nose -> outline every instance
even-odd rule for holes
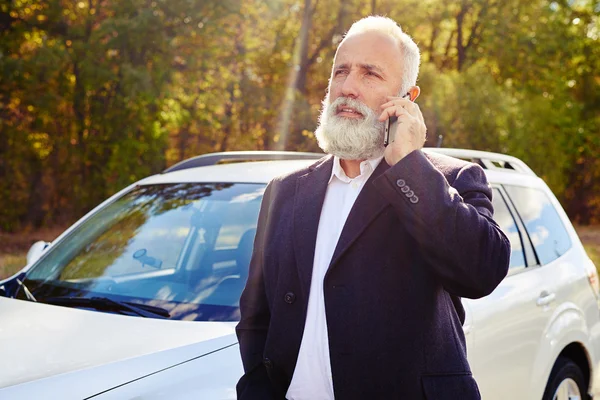
[[[345,78],[342,84],[341,92],[344,97],[349,97],[353,99],[357,99],[360,93],[359,88],[359,83],[358,76],[354,72],[350,72]]]

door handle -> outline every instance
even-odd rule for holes
[[[546,306],[548,305],[555,300],[555,296],[556,297],[554,293],[549,293],[546,291],[542,291],[536,302],[537,306]]]

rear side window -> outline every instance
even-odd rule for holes
[[[493,195],[494,219],[498,224],[509,240],[511,245],[510,269],[526,266],[523,248],[522,239],[520,233],[513,217],[499,190],[494,188]]]
[[[548,264],[561,256],[571,248],[571,241],[568,233],[556,210],[552,204],[549,198],[543,191],[536,189],[506,185],[505,187],[519,214],[528,232],[530,240],[536,251],[540,264]]]

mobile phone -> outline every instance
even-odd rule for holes
[[[384,147],[387,147],[388,144],[394,141],[394,136],[396,131],[397,125],[397,116],[393,116],[389,117],[387,122],[386,124],[384,138]],[[410,98],[410,93],[406,93],[406,94],[401,97],[403,98]]]

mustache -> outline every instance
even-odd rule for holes
[[[339,107],[346,106],[354,109],[359,112],[365,117],[367,117],[373,114],[375,112],[362,102],[358,100],[347,97],[338,97],[330,104],[329,108],[331,113],[335,115]]]

